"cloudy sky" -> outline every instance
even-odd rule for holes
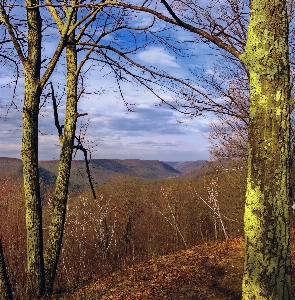
[[[99,70],[89,65],[87,71],[86,88],[87,92],[79,102],[79,113],[87,113],[88,115],[79,119],[78,135],[81,127],[81,136],[84,140],[84,145],[90,148],[92,152],[92,158],[112,158],[125,159],[129,158],[146,159],[154,159],[166,161],[177,161],[209,159],[209,144],[205,137],[210,129],[210,119],[202,117],[190,119],[166,106],[159,106],[159,100],[143,87],[135,87],[131,84],[122,82],[125,101],[131,105],[132,113],[128,110],[118,92],[117,85],[113,76],[108,76],[108,70]],[[1,69],[1,85],[2,95],[0,95],[0,137],[1,141],[0,156],[20,158],[21,144],[21,113],[23,89],[23,79],[19,80],[16,92],[15,105],[10,106],[13,92],[13,85],[10,84],[12,71],[11,65]],[[170,52],[161,44],[153,44],[139,50],[133,55],[133,59],[142,64],[151,67],[158,67],[172,75],[181,77],[190,76],[187,68],[198,67],[210,71],[211,63],[210,49],[204,45],[193,48],[194,56],[189,58],[177,57],[175,53]],[[41,108],[40,123],[39,151],[41,160],[59,159],[59,143],[54,123],[50,101],[47,98],[47,104]],[[51,80],[56,83],[55,87],[58,99],[63,99],[64,83],[64,73],[62,63],[57,67],[57,71]],[[46,38],[45,43],[46,55],[50,56],[55,44]],[[61,100],[59,111],[61,123],[64,115],[63,103]],[[180,32],[181,38],[185,36],[185,32]],[[169,93],[164,96],[170,98]]]

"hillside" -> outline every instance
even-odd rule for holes
[[[0,172],[0,180],[6,179],[8,176],[12,176],[13,179],[22,176],[22,165],[21,160],[13,158],[0,157],[0,167],[1,165]]]
[[[149,179],[156,179],[179,176],[179,172],[168,165],[160,161],[146,160],[135,160],[130,159],[125,160],[113,159],[92,159],[89,165],[92,179],[95,184],[101,184],[120,174],[122,174]],[[76,186],[83,186],[88,183],[88,180],[84,161],[78,161],[73,161],[70,182]],[[49,171],[56,176],[57,165],[58,161],[49,161],[47,162],[40,162],[40,167]]]
[[[195,171],[193,172],[198,172],[204,165],[208,163],[208,161],[206,160],[200,160],[196,161],[189,161],[173,162],[171,161],[165,162],[174,168],[176,170],[183,174],[185,174]]]
[[[57,294],[43,300],[53,300],[57,299],[70,300],[95,300],[154,300],[167,299],[178,300],[182,299],[189,300],[197,299],[204,300],[241,300],[241,286],[243,267],[243,249],[244,243],[242,238],[237,238],[222,242],[207,243],[185,250],[180,251],[156,258],[123,270],[116,272],[109,276],[101,278],[85,285],[73,293]],[[292,247],[292,261],[294,266],[295,258],[295,246],[293,242]],[[295,273],[294,270],[292,273],[293,283],[295,278]],[[295,293],[293,286],[293,298]]]
[[[122,174],[149,179],[159,179],[179,176],[181,173],[169,165],[161,161],[155,160],[148,160],[128,159],[124,160],[114,159],[92,159],[89,164],[93,181],[97,184],[101,184],[120,174]],[[0,179],[10,176],[18,177],[22,175],[22,165],[21,160],[12,158],[0,158],[0,163],[1,167],[0,174]],[[84,161],[77,160],[72,163],[71,177],[70,182],[73,188],[77,188],[82,187],[88,184],[88,180]],[[40,161],[39,166],[41,180],[47,185],[53,185],[55,182],[57,172],[58,162],[56,159],[51,161]]]
[[[177,171],[172,167],[164,162],[157,160],[147,160],[131,159],[121,160],[95,159],[91,161],[91,166],[93,170],[103,169],[119,173],[123,173],[131,176],[140,177],[148,179],[157,179],[171,177],[177,177],[182,172]]]
[[[120,175],[126,175],[139,178],[158,180],[159,179],[181,177],[197,178],[204,175],[204,168],[208,163],[206,160],[174,162],[166,162],[155,160],[123,159],[125,160],[115,159],[92,159],[89,164],[93,185],[100,185],[105,183]],[[89,183],[85,165],[85,162],[81,160],[74,160],[72,163],[70,182],[70,187],[71,191],[77,191],[89,187]],[[11,177],[15,179],[22,177],[22,163],[20,159],[0,157],[0,182],[6,178]],[[39,168],[41,182],[50,189],[54,187],[56,179],[58,164],[58,160],[52,160],[50,161],[39,161]]]
[[[93,299],[102,300],[151,300],[170,299],[177,300],[184,299],[189,300],[196,299],[209,300],[236,300],[241,299],[241,285],[243,265],[243,240],[239,238],[230,240],[225,242],[207,243],[185,250],[180,251],[156,258],[147,261],[114,273],[110,276],[104,277],[85,285],[75,292],[71,293],[57,294],[45,300],[52,300],[56,299],[71,300]]]

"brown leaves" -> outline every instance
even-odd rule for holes
[[[225,242],[207,243],[185,250],[165,255],[114,273],[110,276],[99,279],[91,284],[85,286],[73,294],[58,295],[49,299],[64,299],[68,300],[72,299],[131,300],[159,300],[163,299],[176,300],[190,300],[194,299],[213,300],[236,300],[241,299],[241,283],[244,263],[243,252],[244,243],[242,238],[232,239]],[[292,234],[292,248],[293,266],[295,263],[295,232],[293,229]],[[293,272],[293,282],[295,282],[295,272]]]
[[[101,279],[90,285],[86,286],[78,292],[63,299],[100,299],[104,300],[111,299],[115,300],[164,299],[240,299],[240,289],[242,276],[243,258],[243,243],[242,239],[233,239],[227,242],[205,244],[157,258],[144,263],[139,264]]]

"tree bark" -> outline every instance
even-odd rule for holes
[[[241,58],[248,68],[250,79],[250,109],[248,155],[248,173],[244,222],[245,234],[245,262],[243,280],[243,299],[275,300],[292,298],[291,287],[291,269],[289,219],[290,151],[290,114],[292,106],[290,96],[290,78],[288,48],[288,26],[286,1],[278,0],[252,0],[247,43],[245,53]]]
[[[73,31],[68,38],[68,44],[66,48],[67,78],[67,92],[66,115],[63,134],[60,138],[62,147],[61,151],[53,203],[53,210],[51,224],[49,230],[48,242],[46,246],[45,259],[45,269],[46,291],[48,294],[52,293],[55,276],[61,249],[66,215],[66,211],[70,173],[76,128],[77,114],[77,62],[77,54],[75,42],[75,31]],[[74,16],[72,23],[74,25],[76,19]]]
[[[38,159],[38,123],[39,105],[42,89],[40,85],[41,51],[41,36],[42,20],[39,12],[39,8],[27,8],[28,34],[28,57],[24,67],[25,71],[25,95],[23,111],[22,155],[24,184],[26,215],[27,249],[27,285],[26,287],[28,299],[37,299],[42,293],[44,285],[43,243],[42,228],[42,217],[41,202],[39,184]],[[38,1],[26,1],[26,5],[31,7],[38,5]]]

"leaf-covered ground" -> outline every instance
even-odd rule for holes
[[[117,272],[90,284],[86,285],[74,293],[70,294],[56,295],[50,299],[69,299],[134,300],[169,299],[173,300],[190,299],[219,300],[224,299],[228,300],[241,299],[241,285],[243,265],[243,240],[241,239],[232,239],[226,242],[210,243],[205,244],[157,258],[148,261]],[[293,266],[295,259],[295,252],[293,246]],[[293,279],[295,280],[294,272]]]
[[[229,241],[217,243],[205,244],[157,258],[145,262],[115,273],[105,278],[99,280],[82,288],[78,291],[72,294],[56,295],[55,299],[127,299],[176,299],[240,299],[240,286],[243,263],[243,243],[241,239],[234,239]]]

